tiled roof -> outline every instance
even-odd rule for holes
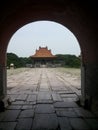
[[[49,48],[45,47],[39,47],[39,50],[36,50],[36,53],[30,57],[34,58],[38,58],[36,57],[41,58],[52,58],[55,57],[53,58],[57,57],[55,56],[50,52],[52,51],[47,49]]]

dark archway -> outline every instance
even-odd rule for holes
[[[52,1],[52,0],[46,2],[45,0],[37,1],[33,0],[27,1],[29,0],[21,0],[20,2],[14,1],[7,1],[6,4],[2,2],[0,9],[2,13],[0,13],[0,74],[1,72],[0,79],[0,96],[1,98],[5,96],[6,92],[6,62],[5,64],[6,58],[6,51],[8,43],[11,37],[14,33],[17,30],[24,25],[31,22],[39,20],[51,20],[59,23],[65,26],[74,33],[78,40],[79,41],[82,55],[82,99],[85,101],[91,101],[92,99],[92,106],[95,102],[95,98],[97,101],[98,97],[98,88],[97,90],[98,84],[98,58],[97,44],[98,40],[97,33],[97,8],[96,3],[93,2],[86,3],[74,1],[70,1],[56,0]]]

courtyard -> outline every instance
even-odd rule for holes
[[[98,119],[94,114],[87,110],[83,109],[84,108],[80,106],[76,103],[78,102],[81,95],[81,73],[80,69],[66,68],[22,68],[18,69],[13,69],[7,70],[7,95],[10,99],[11,103],[6,109],[5,111],[0,113],[0,130],[97,130],[98,128]]]

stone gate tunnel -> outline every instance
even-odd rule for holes
[[[61,0],[46,0],[48,1],[43,0],[37,1],[39,0],[23,0],[19,1],[15,0],[14,1],[10,0],[12,1],[3,1],[0,5],[0,100],[1,100],[5,97],[7,93],[6,76],[6,52],[9,41],[13,34],[20,28],[28,23],[40,20],[45,20],[54,21],[59,23],[63,25],[73,32],[73,33],[76,37],[78,39],[81,50],[82,59],[81,70],[81,80],[82,98],[84,105],[85,105],[89,108],[95,109],[95,105],[98,109],[98,44],[97,46],[98,40],[97,30],[98,28],[98,16],[97,14],[98,10],[96,1],[85,1],[87,2],[81,1]]]

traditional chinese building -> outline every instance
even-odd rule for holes
[[[56,61],[56,56],[51,53],[51,50],[48,50],[48,47],[39,47],[38,51],[37,49],[35,53],[35,54],[31,56],[32,60],[32,63],[34,67],[54,67],[55,66],[54,63],[55,59]]]

